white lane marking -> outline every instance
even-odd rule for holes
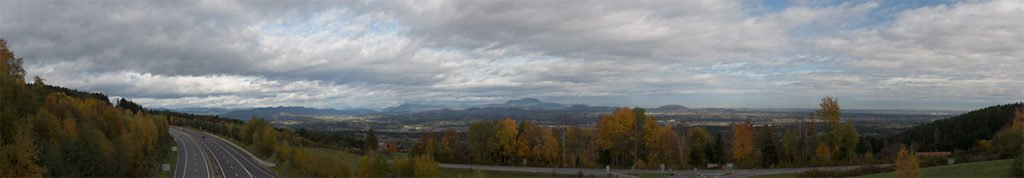
[[[184,162],[183,166],[184,165],[181,170],[182,174],[181,177],[186,177],[187,172],[188,154],[188,149],[184,149],[187,147],[183,147],[184,153]],[[178,139],[175,140],[178,141],[182,143],[178,145],[187,145],[183,143],[185,142]],[[174,134],[172,135],[177,135],[180,137],[182,136],[179,134]],[[176,133],[178,132],[173,132]],[[177,170],[176,171],[177,173]]]
[[[238,154],[239,157],[243,157],[244,160],[251,165],[261,172],[268,176],[272,177],[273,175],[266,171],[262,169],[262,167],[257,165],[252,162],[252,160],[244,158],[248,155],[243,155],[241,152],[245,150],[238,150],[237,147],[231,146],[233,145],[223,146],[224,145],[229,144],[231,143],[227,143],[220,139],[217,139],[213,141],[217,143],[216,144],[222,145],[223,147],[227,147],[231,149],[236,151],[232,152]]]
[[[242,165],[241,161],[238,160],[234,155],[230,154],[228,154],[229,156],[235,160],[238,164],[239,165],[244,169],[249,176],[250,177],[254,177],[250,171]],[[225,152],[229,152],[222,146],[218,144],[214,143],[214,145],[218,145],[216,146]],[[203,134],[205,134],[204,132]]]
[[[227,177],[225,171],[224,173],[223,168],[221,164],[220,163],[219,159],[216,158],[216,156],[212,156],[214,159],[214,161],[221,170],[222,175],[223,177]],[[200,145],[196,140],[193,134],[192,136],[190,133],[184,132],[186,135],[190,135],[189,137],[190,141],[191,141],[198,146],[199,145]],[[208,148],[205,144],[201,144],[204,146],[201,146],[212,153],[212,150]],[[211,172],[208,169],[207,173],[207,177],[211,177],[209,172]],[[206,159],[206,158],[205,154],[202,154],[204,158],[205,161]],[[203,152],[201,151],[200,151],[201,153]]]

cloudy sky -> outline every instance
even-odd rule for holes
[[[621,1],[471,1],[449,0],[400,1],[242,1],[220,0],[129,1],[111,0],[4,0],[0,2],[0,35],[25,63],[30,76],[42,76],[48,83],[129,98],[150,107],[250,107],[288,105],[330,108],[379,108],[408,103],[445,104],[449,105],[490,103],[527,97],[553,102],[619,106],[653,106],[676,103],[692,107],[788,107],[813,108],[820,96],[837,96],[845,108],[882,109],[944,109],[963,110],[1021,101],[1024,96],[1024,0],[971,1],[755,1],[751,0]]]

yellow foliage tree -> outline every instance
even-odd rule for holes
[[[518,142],[517,137],[517,126],[515,121],[511,119],[505,119],[498,122],[495,134],[495,137],[498,141],[495,143],[499,145],[496,147],[501,149],[499,152],[506,163],[510,164],[515,163],[510,159],[516,155],[517,148]]]
[[[612,115],[608,116],[609,115],[602,116],[597,123],[597,127],[599,134],[598,142],[602,149],[608,150],[610,151],[613,165],[621,165],[628,162],[633,154],[633,144],[636,139],[635,129],[636,116],[629,108],[623,107],[615,110]]]
[[[541,142],[533,147],[532,152],[536,154],[537,162],[541,165],[555,165],[559,161],[558,157],[560,153],[559,151],[560,149],[559,144],[553,133],[552,128],[543,128],[541,131],[540,138]]]
[[[413,165],[414,173],[414,177],[421,178],[427,178],[438,177],[439,173],[439,167],[437,162],[433,158],[428,155],[420,155],[414,159],[414,167]]]
[[[42,177],[47,170],[34,162],[38,159],[38,154],[35,149],[35,147],[32,143],[31,131],[31,127],[16,127],[12,143],[8,145],[4,145],[0,150],[0,171],[0,177]]]
[[[827,162],[831,161],[831,153],[830,149],[828,145],[824,143],[819,143],[815,150],[815,152],[816,160],[820,162]]]
[[[658,166],[664,163],[667,167],[682,166],[680,162],[679,163],[680,157],[678,150],[678,138],[671,125],[655,128],[651,137],[652,137],[647,150],[649,158],[648,159],[648,166]]]
[[[754,130],[750,121],[743,121],[745,122],[736,123],[732,125],[733,140],[732,143],[732,158],[735,160],[741,160],[745,161],[749,154],[753,152],[754,142]]]
[[[1024,132],[1024,106],[1022,106],[1015,111],[1015,115],[1013,119],[1012,120],[1012,128],[1018,131],[1019,132]]]
[[[895,166],[897,177],[904,178],[917,178],[921,177],[919,170],[919,162],[916,155],[912,151],[908,151],[905,147],[901,146],[899,151],[897,155]]]

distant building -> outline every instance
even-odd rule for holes
[[[918,157],[924,158],[925,157],[947,157],[951,155],[951,152],[917,152],[916,155]]]

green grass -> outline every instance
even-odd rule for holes
[[[640,176],[638,177],[645,178],[663,178],[668,177],[672,174],[668,173],[629,173],[629,175]]]
[[[1012,161],[1012,159],[1006,159],[1002,160],[967,163],[933,167],[921,168],[921,177],[1006,177],[1009,168]],[[859,177],[875,178],[873,177],[896,177],[895,172],[888,172],[884,173],[874,174],[860,176]]]
[[[439,177],[460,178],[486,177],[489,178],[523,178],[546,177],[566,177],[567,175],[554,174],[550,173],[542,173],[520,172],[497,171],[481,170],[462,169],[450,168],[441,168]]]
[[[336,159],[336,160],[340,159],[344,161],[349,167],[350,172],[354,173],[358,165],[359,161],[363,156],[354,154],[339,150],[319,148],[304,148],[308,156],[323,157],[332,157]]]
[[[763,175],[753,176],[750,178],[795,178],[795,177],[797,173],[787,173],[783,174],[775,174]]]

